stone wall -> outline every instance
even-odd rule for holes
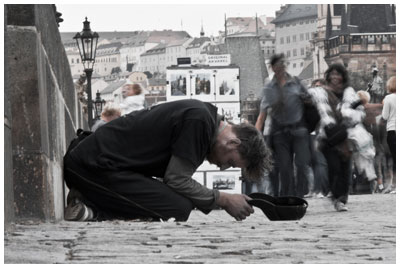
[[[5,101],[9,101],[10,114],[5,114],[10,135],[5,135],[5,144],[11,145],[12,163],[6,163],[5,174],[13,174],[5,178],[6,192],[13,188],[13,195],[8,192],[5,196],[5,206],[9,210],[13,207],[13,212],[5,215],[5,222],[18,221],[22,221],[28,219],[50,221],[59,220],[63,218],[64,198],[64,187],[62,169],[62,159],[70,140],[74,137],[77,128],[82,128],[83,122],[80,105],[77,99],[68,61],[60,36],[56,20],[54,5],[5,5],[5,80],[6,84]]]
[[[240,99],[245,100],[251,93],[260,98],[265,78],[268,77],[268,73],[263,56],[259,40],[259,37],[253,36],[247,37],[226,37],[227,50],[230,55],[231,53],[231,63],[240,67]]]

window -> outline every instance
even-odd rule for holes
[[[304,34],[302,32],[300,35],[300,41],[303,41],[304,39]]]
[[[304,48],[301,48],[301,55],[304,56],[305,50]]]
[[[292,67],[293,65],[293,68],[296,68],[296,63],[293,63]]]
[[[78,64],[80,61],[80,59],[78,57],[76,61]]]
[[[74,59],[72,57],[71,62],[73,65],[74,63]]]
[[[291,55],[291,54],[290,50],[288,50],[286,56],[288,59]]]
[[[281,37],[280,40],[280,44],[284,44],[284,37]]]
[[[297,37],[295,36],[297,35],[293,35],[292,38],[293,42],[296,42]]]
[[[361,36],[352,36],[352,43],[355,44],[361,44]]]
[[[368,44],[375,44],[375,36],[373,35],[369,35],[368,38]]]
[[[389,43],[388,35],[383,35],[382,38],[382,43],[385,44]]]
[[[289,44],[290,42],[290,36],[287,36],[286,41],[287,39],[286,43]]]
[[[303,62],[301,62],[300,65],[300,67],[303,67]]]
[[[310,33],[306,33],[306,40],[309,40],[310,38]]]
[[[296,57],[297,55],[297,49],[293,49],[293,57]]]

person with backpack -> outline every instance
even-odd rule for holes
[[[275,54],[270,58],[270,62],[274,75],[273,79],[264,87],[263,92],[265,92],[260,105],[260,112],[258,122],[265,122],[268,111],[271,118],[271,123],[269,130],[270,143],[275,157],[275,164],[278,166],[280,178],[280,196],[294,195],[302,198],[307,193],[305,185],[308,183],[312,184],[309,172],[310,162],[309,133],[307,123],[304,116],[305,108],[305,99],[308,95],[306,90],[297,77],[292,76],[286,72],[286,66],[285,59],[283,54]],[[294,175],[294,165],[296,166],[297,172],[297,176]],[[261,130],[261,124],[257,124],[257,128]]]

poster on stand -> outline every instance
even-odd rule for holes
[[[234,170],[230,171],[226,170],[228,171],[212,172],[213,171],[207,172],[207,187],[211,189],[217,189],[224,192],[231,193],[241,193],[241,180],[240,182],[241,171],[239,170]]]

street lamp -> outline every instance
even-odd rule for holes
[[[98,40],[99,36],[96,32],[92,32],[90,28],[90,23],[86,17],[84,23],[83,21],[84,26],[82,32],[78,33],[73,37],[76,41],[80,55],[84,68],[86,75],[87,81],[87,85],[86,92],[87,90],[88,110],[88,120],[89,128],[91,128],[93,124],[92,100],[91,87],[91,77],[93,72],[93,68],[95,61],[97,45]]]
[[[96,99],[92,102],[94,102],[95,110],[95,119],[98,120],[100,119],[103,107],[105,105],[106,101],[103,99],[101,99],[99,91],[97,91],[96,95]]]

